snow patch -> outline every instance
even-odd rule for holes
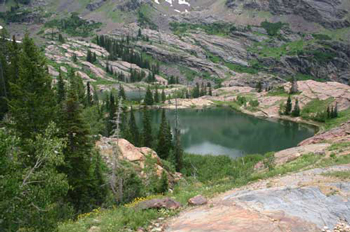
[[[0,24],[0,30],[4,29],[3,28]]]
[[[159,1],[160,0],[153,0],[156,2],[154,3],[160,4]]]
[[[176,9],[173,10],[176,12],[180,13],[182,12]]]
[[[173,0],[164,0],[167,2],[172,6],[173,6],[172,1]]]
[[[190,3],[186,2],[186,0],[178,0],[178,3],[181,5],[186,5],[190,7]]]

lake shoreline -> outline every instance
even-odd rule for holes
[[[311,126],[316,128],[316,134],[324,132],[325,130],[322,124],[314,121],[305,120],[300,117],[291,117],[282,115],[270,115],[263,111],[259,109],[255,112],[249,111],[241,108],[237,109],[222,101],[223,104],[218,104],[210,100],[204,99],[210,104],[189,104],[179,105],[177,109],[203,109],[218,108],[222,107],[224,108],[228,108],[234,111],[238,112],[258,118],[266,120],[270,119],[274,121],[281,120],[293,122],[300,124],[305,124],[303,125]],[[174,99],[171,99],[168,103],[160,105],[147,106],[147,109],[166,109],[175,110],[176,108],[175,103],[173,103]],[[137,110],[141,110],[146,106],[142,105],[133,106],[133,108]],[[184,99],[179,99],[177,100],[181,101]],[[188,100],[195,100],[193,99],[185,99]]]

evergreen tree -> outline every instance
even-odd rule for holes
[[[95,63],[97,61],[97,57],[95,52],[94,52],[92,57],[92,61],[94,61],[91,63]]]
[[[8,111],[8,107],[7,100],[9,96],[9,86],[8,79],[6,74],[7,68],[7,64],[5,56],[5,54],[3,54],[3,50],[0,50],[0,122],[4,116],[7,112]]]
[[[143,113],[143,146],[146,147],[152,148],[153,146],[153,136],[151,120],[150,112],[148,111],[146,107],[145,106]]]
[[[165,111],[163,108],[162,113],[161,124],[159,129],[158,140],[157,153],[159,157],[163,159],[167,159],[169,157],[170,151],[172,147],[172,137],[171,132],[170,125],[168,125],[165,113]]]
[[[165,170],[163,170],[160,182],[160,186],[159,191],[160,193],[164,193],[168,192],[169,186],[167,172],[166,174]]]
[[[65,90],[65,84],[63,79],[61,70],[60,70],[57,82],[57,100],[58,104],[59,104],[65,100],[66,93]]]
[[[63,38],[62,34],[59,34],[59,39],[58,37],[59,42],[64,43],[65,43],[65,39]]]
[[[259,93],[263,91],[262,90],[263,86],[261,81],[260,80],[257,84],[256,89],[257,89],[257,93],[258,91]]]
[[[199,85],[197,82],[196,85],[194,89],[193,88],[192,96],[193,98],[197,98],[200,97],[200,90]]]
[[[70,82],[73,87],[73,88],[77,95],[78,99],[81,104],[86,105],[85,88],[83,81],[80,75],[76,75],[73,69],[71,69],[68,75],[70,80]]]
[[[117,103],[116,105],[113,93],[110,93],[109,100],[109,110],[107,119],[106,123],[106,127],[107,135],[110,136],[112,135],[113,131],[113,122],[117,107]]]
[[[183,166],[183,151],[181,143],[180,134],[180,133],[179,129],[176,129],[175,134],[175,150],[174,148],[175,163],[176,171],[180,172],[182,170]]]
[[[142,33],[141,28],[139,28],[138,33],[138,37],[142,37]]]
[[[91,93],[90,82],[87,82],[87,91],[86,96],[87,102],[87,106],[90,107],[92,106],[92,97]]]
[[[93,104],[98,105],[99,105],[99,97],[96,89],[95,88],[96,87],[92,87],[94,88],[93,94]]]
[[[126,100],[126,97],[124,89],[122,85],[120,85],[119,88],[119,98],[123,98],[121,99]]]
[[[292,112],[292,116],[295,117],[299,117],[300,115],[300,109],[298,101],[298,99],[296,99],[295,102],[294,108]]]
[[[332,118],[337,118],[338,116],[338,105],[337,102],[333,110],[332,114]]]
[[[91,63],[93,63],[93,59],[92,54],[90,50],[87,51],[87,56],[86,60]]]
[[[10,112],[13,122],[12,126],[21,138],[30,139],[35,139],[36,134],[41,133],[45,130],[55,114],[55,109],[54,94],[51,88],[51,78],[48,73],[45,61],[45,57],[40,53],[38,48],[34,44],[33,40],[26,35],[23,40],[23,49],[19,52],[18,69],[18,77],[16,78],[17,73],[12,71],[10,79],[13,81],[10,86],[11,92],[11,98],[9,102]]]
[[[131,143],[136,146],[139,146],[140,144],[140,136],[138,128],[136,122],[134,114],[133,108],[131,108],[130,115],[129,123],[128,127],[128,131],[127,140]]]
[[[100,186],[96,184],[104,180],[95,181],[94,172],[94,166],[92,162],[93,158],[93,145],[90,133],[86,123],[82,117],[82,109],[79,103],[77,94],[74,88],[75,84],[73,79],[71,79],[67,98],[62,109],[61,128],[61,132],[64,137],[67,138],[67,145],[64,150],[65,160],[65,164],[62,168],[62,170],[67,176],[69,184],[71,187],[68,193],[68,200],[74,207],[77,212],[86,212],[91,210],[99,204],[102,200],[97,198],[97,196],[104,197],[99,195]]]
[[[292,103],[290,95],[287,100],[287,101],[284,114],[286,115],[290,115],[292,108]]]
[[[161,95],[161,100],[163,104],[166,100],[166,97],[164,89],[163,88]]]
[[[145,105],[153,105],[154,101],[153,99],[153,95],[151,91],[149,86],[148,86],[145,97],[144,102]]]
[[[74,52],[72,59],[75,64],[77,61],[77,56]]]
[[[158,90],[158,88],[157,86],[155,92],[154,97],[154,101],[155,103],[159,103],[160,102],[160,98]]]

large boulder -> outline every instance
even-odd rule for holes
[[[208,203],[206,202],[208,202],[206,198],[200,195],[198,195],[194,197],[189,199],[188,202],[189,205],[204,205]]]

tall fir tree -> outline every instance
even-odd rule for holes
[[[292,116],[295,117],[299,117],[300,115],[300,109],[298,99],[296,99],[295,102],[294,108],[292,112]]]
[[[93,103],[92,101],[92,97],[91,92],[90,82],[87,82],[87,86],[86,88],[87,90],[86,95],[87,107],[91,107]]]
[[[113,134],[113,129],[114,124],[113,122],[117,107],[117,105],[115,101],[113,93],[111,91],[109,98],[109,110],[107,119],[106,123],[106,127],[107,135],[110,136]]]
[[[133,144],[133,145],[138,146],[140,145],[140,135],[139,130],[137,126],[135,117],[134,113],[133,108],[131,108],[129,121],[128,126],[128,131],[127,140]]]
[[[64,101],[66,96],[65,85],[62,74],[62,71],[60,70],[57,82],[57,100],[58,104],[59,104]]]
[[[159,103],[160,102],[160,98],[158,90],[158,88],[157,86],[155,92],[154,97],[154,101],[155,103]]]
[[[80,213],[89,211],[96,207],[102,200],[98,192],[100,191],[100,183],[104,180],[96,180],[95,166],[92,162],[93,158],[93,144],[91,138],[90,132],[86,123],[82,117],[82,109],[76,92],[74,88],[75,86],[74,79],[70,79],[70,84],[67,98],[62,109],[62,117],[60,121],[62,137],[67,138],[67,146],[64,148],[65,164],[62,168],[62,170],[67,176],[69,184],[71,187],[68,193],[68,200],[74,207],[76,211]]]
[[[152,148],[153,146],[153,132],[152,128],[150,112],[148,111],[146,107],[145,107],[143,111],[143,132],[142,137],[143,135],[143,146],[146,147]]]
[[[149,86],[148,86],[145,97],[144,102],[145,105],[153,105],[154,103],[153,95]]]
[[[45,57],[40,52],[32,40],[26,35],[23,40],[22,48],[18,56],[18,74],[14,69],[11,75],[11,81],[10,86],[11,94],[11,98],[9,102],[10,112],[13,122],[12,126],[21,138],[34,139],[38,133],[42,133],[53,119],[52,115],[55,115],[55,107],[54,94],[51,88],[51,78],[48,74]]]
[[[162,112],[161,123],[159,130],[158,137],[157,153],[161,159],[166,159],[169,157],[170,151],[172,148],[172,138],[170,125],[168,123],[166,117],[165,111],[163,108]]]
[[[127,100],[126,99],[125,91],[122,85],[120,85],[119,88],[119,98],[123,98],[123,100]]]
[[[290,96],[288,96],[287,102],[285,108],[284,114],[286,115],[290,115],[290,114],[292,110],[292,101]]]
[[[166,97],[164,89],[162,90],[161,99],[161,100],[163,104],[166,100]]]

